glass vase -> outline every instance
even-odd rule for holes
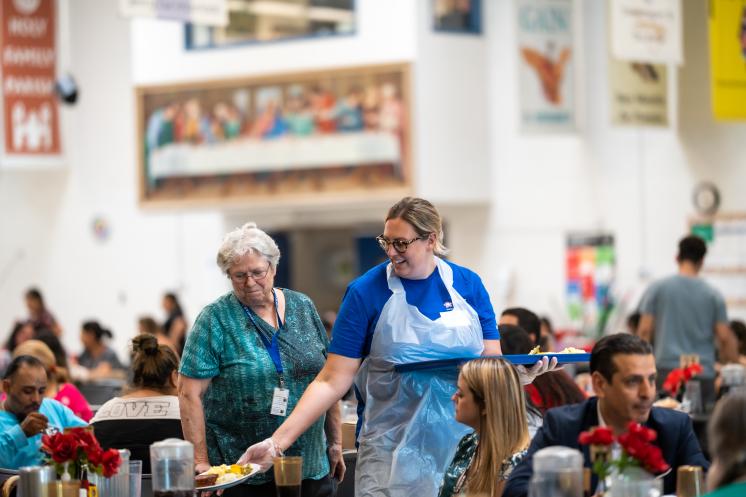
[[[622,473],[616,473],[611,476],[608,490],[606,492],[606,497],[660,497],[662,494],[662,481],[656,478],[646,471],[640,468],[632,467],[634,468],[628,468]]]

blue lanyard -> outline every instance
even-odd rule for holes
[[[267,350],[272,361],[279,376],[280,388],[285,388],[284,374],[279,348],[278,335],[284,328],[279,314],[277,297],[274,288],[272,291],[279,330],[270,337],[268,337],[262,332],[262,328],[258,326],[254,316],[254,312],[248,307],[242,303],[241,304],[247,316],[254,326],[260,339]]]

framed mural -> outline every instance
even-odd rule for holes
[[[292,39],[354,34],[356,29],[355,0],[231,0],[228,4],[228,24],[224,27],[215,27],[192,24],[186,25],[185,38],[187,49],[219,48],[223,47]]]
[[[434,30],[442,32],[458,33],[481,34],[481,0],[432,0],[433,22]]]
[[[410,72],[408,64],[392,64],[245,79],[188,83],[173,85],[138,87],[136,91],[140,168],[140,200],[144,203],[214,202],[278,199],[284,197],[335,195],[374,196],[383,192],[395,194],[408,192],[410,183],[410,155],[409,104]]]

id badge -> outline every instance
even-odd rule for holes
[[[284,388],[278,388],[274,388],[274,393],[271,406],[271,415],[273,415],[285,417],[287,414],[287,408],[289,396],[289,390]]]

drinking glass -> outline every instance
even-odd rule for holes
[[[129,462],[129,497],[141,497],[141,489],[142,467],[142,461],[138,460],[133,460]]]
[[[702,413],[703,409],[702,402],[701,385],[699,381],[691,380],[686,383],[682,401],[682,409],[689,413],[694,414]],[[688,411],[683,407],[688,406]]]
[[[274,470],[275,484],[278,497],[301,497],[301,488],[303,461],[302,457],[298,456],[278,457],[274,458]]]
[[[705,487],[702,467],[698,466],[685,466],[687,465],[678,467],[677,476],[677,483],[676,485],[677,497],[700,497],[704,492]]]

